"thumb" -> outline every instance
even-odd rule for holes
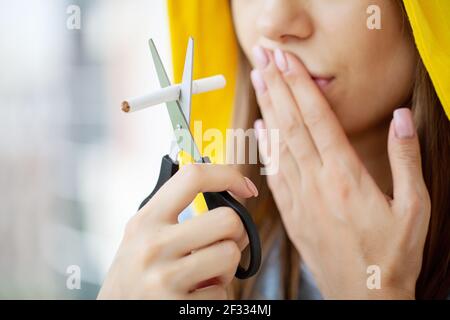
[[[421,159],[419,143],[415,126],[413,120],[411,110],[407,108],[402,108],[394,111],[394,115],[391,124],[389,133],[388,150],[393,180],[394,200],[394,205],[402,212],[409,211],[414,208],[416,211],[420,205],[420,199],[424,199],[425,185],[422,173]]]

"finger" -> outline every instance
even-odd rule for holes
[[[275,201],[280,212],[288,212],[292,204],[291,195],[293,191],[288,185],[285,175],[280,172],[286,169],[287,165],[282,163],[280,171],[275,172],[267,176],[267,180]],[[256,132],[258,145],[263,158],[267,157],[265,153],[268,148],[264,146],[267,144],[267,131],[263,120],[259,118],[255,123],[254,127]],[[282,157],[284,159],[291,159],[290,155]]]
[[[157,213],[159,219],[172,223],[176,223],[178,214],[190,204],[197,194],[205,192],[217,192],[227,190],[240,197],[247,198],[258,195],[257,187],[247,178],[243,176],[237,169],[227,165],[203,164],[189,164],[181,167],[179,171],[170,179],[169,179],[146,205],[141,209],[144,214]]]
[[[187,256],[182,258],[176,262],[178,264],[180,287],[189,290],[196,288],[198,284],[207,280],[217,277],[225,277],[230,274],[234,275],[241,258],[241,253],[235,241],[225,240],[216,243],[210,246],[201,249]]]
[[[272,131],[274,130],[279,131],[279,126],[276,121],[274,113],[271,107],[271,102],[269,93],[261,72],[261,71],[256,69],[251,71],[251,78],[253,86],[255,90],[257,100],[261,113],[263,117],[265,126],[264,131],[259,131],[266,135],[263,137],[268,137],[268,131]],[[266,138],[264,149],[268,151],[265,153],[266,161],[270,161],[271,156],[270,144]],[[274,143],[279,143],[279,141],[271,141]]]
[[[280,135],[279,129],[279,125],[274,114],[274,110],[271,106],[271,99],[262,75],[261,70],[256,69],[251,72],[252,82],[256,92],[257,101],[264,120],[265,125],[264,129],[259,128],[255,128],[257,135],[259,150],[263,158],[266,171],[265,175],[270,175],[277,174],[279,170],[280,158],[283,157],[292,157],[287,148],[286,143]]]
[[[238,247],[241,252],[249,245],[249,240],[247,232],[246,232],[244,228],[244,231],[239,238],[237,242]]]
[[[210,211],[206,214],[200,215],[185,221],[183,223],[170,226],[171,230],[166,232],[172,233],[175,240],[173,242],[173,253],[177,256],[181,257],[191,253],[192,251],[200,249],[222,240],[231,240],[239,244],[242,251],[248,243],[248,237],[246,242],[246,234],[245,229],[241,220],[234,210],[228,207],[219,207]]]
[[[264,123],[264,120],[260,119],[259,119],[255,121],[254,126],[255,133],[258,145],[258,149],[261,159],[262,157],[262,162],[264,165],[268,165],[269,163],[270,156],[271,152],[270,147],[270,143],[268,143],[268,136],[267,129]]]
[[[268,134],[265,122],[271,123],[271,126],[276,126],[277,120],[275,120],[274,109],[269,106],[271,103],[271,99],[268,94],[269,92],[267,89],[267,93],[260,93],[258,100],[265,120],[255,121],[255,128],[260,154],[261,152],[264,159],[268,158],[267,151],[268,149],[267,144],[273,145],[273,150],[271,150],[270,164],[271,170],[267,171],[268,181],[274,181],[288,192],[284,195],[278,195],[280,189],[271,189],[274,197],[286,199],[290,194],[294,194],[298,191],[301,181],[301,173],[295,159],[283,137],[279,137],[279,142],[271,141],[273,143],[268,143],[267,138]],[[288,203],[284,203],[281,201],[277,202],[278,208],[290,206],[291,201],[289,199]],[[256,79],[262,76],[259,70],[254,70],[253,75],[255,81],[261,81]],[[265,164],[269,162],[266,159]]]
[[[292,152],[288,146],[284,136],[278,134],[279,141],[271,141],[268,143],[277,150],[270,150],[271,154],[269,155],[270,160],[266,160],[266,163],[270,162],[272,168],[277,168],[270,171],[269,175],[278,174],[279,172],[278,168],[280,168],[281,160],[285,165],[287,162],[288,166],[283,168],[290,171],[290,182],[293,186],[294,190],[298,187],[300,179],[300,172],[299,168],[296,164]],[[258,134],[262,139],[262,144],[259,145],[261,150],[262,148],[267,150],[267,141],[268,131],[272,132],[272,130],[279,130],[279,123],[276,118],[274,108],[273,109],[269,90],[265,89],[264,91],[256,88],[260,82],[265,83],[261,71],[256,69],[252,71],[252,79],[256,91],[258,91],[257,96],[258,103],[262,114],[264,118],[264,123],[267,124],[267,130],[259,130],[263,134]],[[266,153],[263,158],[268,158]]]
[[[290,213],[293,203],[293,194],[288,184],[284,175],[279,174],[277,175],[272,175],[267,177],[268,186],[272,192],[273,197],[279,211],[283,219],[285,213]]]
[[[257,140],[258,146],[258,150],[261,162],[265,166],[261,172],[262,175],[270,175],[277,174],[279,170],[280,166],[280,140],[279,131],[271,129],[270,128],[270,132],[266,127],[263,120],[259,118],[254,124],[255,133]],[[291,157],[290,152],[287,156]],[[282,151],[288,151],[286,148]]]
[[[408,108],[396,109],[390,128],[388,147],[389,157],[393,179],[394,193],[393,204],[403,212],[414,210],[423,210],[428,206],[427,193],[423,177],[419,142],[416,131],[411,112]],[[417,205],[411,206],[415,201]]]
[[[287,67],[282,73],[285,80],[289,86],[299,107],[305,123],[323,162],[334,163],[337,158],[344,160],[348,163],[352,161],[356,161],[356,155],[347,138],[344,131],[326,99],[302,63],[297,57],[290,53],[286,53],[282,56],[285,57]]]
[[[189,294],[188,295],[187,299],[190,300],[226,300],[227,298],[227,293],[225,288],[221,285],[214,285],[208,287],[196,290]]]
[[[263,151],[263,158],[270,158],[271,167],[276,169],[269,172],[267,179],[273,195],[277,204],[279,210],[286,210],[292,206],[291,194],[297,194],[300,183],[301,174],[293,156],[287,147],[287,143],[283,141],[283,138],[278,135],[279,139],[278,143],[275,141],[271,141],[270,145],[274,145],[278,152],[271,151],[270,157],[264,150],[268,150],[267,145],[267,130],[277,130],[278,126],[276,118],[274,114],[274,110],[271,106],[272,102],[267,87],[260,71],[256,69],[251,72],[252,83],[255,89],[259,106],[264,119],[262,122],[256,122],[255,128],[260,152]],[[288,175],[280,173],[282,171],[290,173]],[[265,164],[269,162],[265,159]]]
[[[275,63],[273,54],[268,51],[266,53],[269,58],[269,63],[262,71],[263,78],[267,86],[274,115],[280,125],[281,134],[294,158],[298,163],[300,167],[301,172],[302,168],[310,172],[316,167],[321,167],[321,160],[308,130],[305,125],[299,108],[288,86],[281,75]],[[281,64],[286,61],[282,55],[281,51],[277,50],[275,59]],[[260,51],[264,49],[259,47]]]

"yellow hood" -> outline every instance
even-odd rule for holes
[[[404,0],[405,7],[412,27],[415,40],[420,54],[433,82],[434,86],[446,113],[450,120],[450,19],[450,1],[446,0]]]

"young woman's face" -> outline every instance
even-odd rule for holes
[[[374,127],[391,118],[392,111],[407,102],[412,92],[417,56],[413,40],[408,32],[408,21],[403,19],[402,11],[397,0],[231,0],[236,33],[243,50],[253,66],[252,48],[257,45],[270,49],[278,48],[293,53],[301,59],[330,103],[347,133],[354,134]],[[381,29],[369,29],[367,22],[376,17],[368,9],[373,4],[380,8]]]

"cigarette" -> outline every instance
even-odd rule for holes
[[[137,111],[152,106],[171,101],[175,101],[179,99],[181,90],[181,84],[175,84],[141,96],[128,99],[122,102],[122,111],[127,113]],[[198,94],[223,88],[227,84],[224,75],[216,75],[209,77],[192,81],[192,94]]]

